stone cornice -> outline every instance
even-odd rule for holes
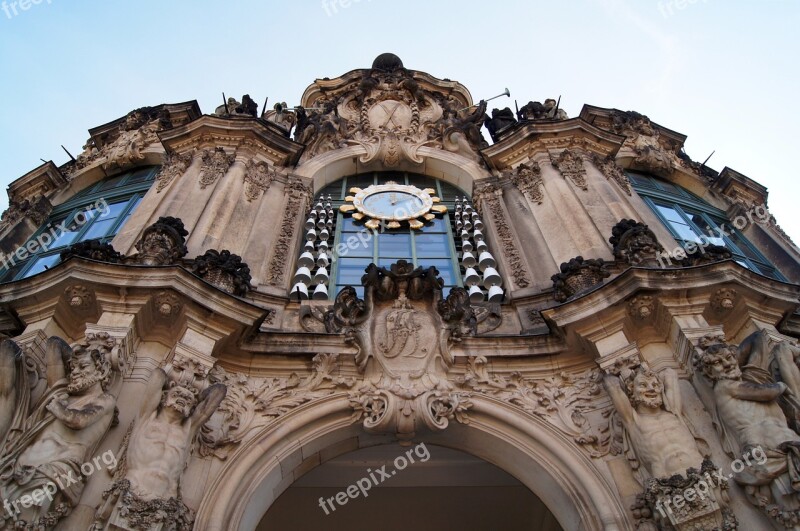
[[[138,305],[148,298],[147,294],[168,290],[178,295],[184,304],[194,306],[227,328],[236,329],[246,335],[255,331],[270,311],[219,290],[179,266],[167,266],[155,267],[105,263],[74,257],[42,273],[18,281],[0,285],[0,305],[18,313],[22,319],[34,309],[36,314],[55,312],[57,307],[62,304],[65,287],[75,285],[85,285],[94,292],[110,291],[118,295],[123,292],[127,304]]]
[[[559,150],[569,148],[578,148],[603,157],[615,155],[625,141],[625,137],[599,128],[580,118],[558,121],[530,121],[522,122],[515,126],[515,130],[493,145],[481,150],[484,159],[494,170],[501,170],[512,167],[526,160],[530,160],[536,153],[546,153],[550,150]]]
[[[170,120],[177,124],[181,124],[193,121],[202,115],[200,108],[196,100],[189,100],[191,101],[173,104],[161,104],[152,108],[152,112],[155,113],[162,110],[166,110],[169,114]],[[125,122],[128,114],[105,124],[89,129],[90,136],[98,148],[102,148],[109,140],[109,137],[116,133]]]
[[[766,205],[768,195],[767,188],[741,173],[734,170],[726,166],[720,173],[717,179],[713,181],[711,188],[718,190],[724,195],[735,202],[743,202],[749,205]]]
[[[618,109],[612,108],[605,108],[584,104],[580,113],[578,116],[587,122],[607,131],[612,131],[613,129],[611,125],[615,116],[628,114]],[[662,126],[656,123],[651,121],[651,125],[658,130],[661,135],[672,142],[678,148],[682,148],[687,136]]]
[[[7,189],[10,202],[18,201],[31,198],[39,195],[45,195],[66,185],[68,181],[58,168],[52,161],[48,161],[30,171],[10,184]]]
[[[562,305],[542,311],[544,317],[559,327],[580,326],[584,323],[594,323],[602,312],[616,305],[620,305],[640,290],[655,290],[662,301],[675,296],[685,302],[691,296],[705,295],[709,300],[720,285],[735,286],[745,300],[752,298],[759,301],[769,298],[772,309],[785,315],[795,310],[800,292],[800,285],[785,283],[757,274],[729,260],[702,266],[677,269],[662,269],[630,268],[603,286]]]
[[[185,125],[159,133],[159,137],[167,152],[185,153],[195,149],[222,147],[227,147],[233,150],[242,147],[251,149],[254,156],[260,154],[275,165],[292,165],[297,162],[304,146],[287,138],[282,130],[273,124],[262,119],[239,117],[234,118],[205,115]]]

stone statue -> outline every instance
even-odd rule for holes
[[[544,105],[545,118],[553,120],[564,120],[568,119],[566,112],[559,108],[556,100],[552,99],[546,99]]]
[[[563,120],[568,119],[567,113],[558,107],[556,100],[550,98],[545,100],[544,104],[537,101],[530,101],[519,110],[518,117],[521,121],[542,120]]]
[[[119,519],[126,521],[125,525],[135,529],[151,529],[161,524],[170,529],[191,529],[192,513],[181,501],[180,479],[199,430],[217,409],[226,395],[227,387],[220,383],[212,385],[201,393],[191,385],[171,381],[160,367],[154,371],[149,381],[138,417],[130,429],[123,447],[124,458],[112,489],[105,494],[106,500],[96,516],[95,529],[108,529],[103,524],[111,522],[111,529],[119,529]]]
[[[46,343],[45,364],[47,390],[32,404],[27,378],[27,370],[18,347],[7,339],[0,350],[0,364],[3,369],[0,394],[3,398],[0,419],[7,423],[9,406],[17,409],[7,432],[0,462],[0,496],[13,507],[13,517],[6,507],[0,521],[16,520],[16,526],[33,526],[37,529],[50,529],[77,504],[84,487],[81,465],[90,460],[98,444],[110,427],[115,416],[116,397],[106,392],[110,377],[109,344],[102,337],[69,346],[61,338],[51,337]],[[10,399],[8,385],[16,383]]]
[[[484,123],[493,141],[498,141],[498,135],[517,123],[512,110],[507,107],[501,110],[499,109],[493,109],[491,118],[486,118]]]
[[[694,368],[712,384],[715,407],[714,416],[723,441],[723,447],[731,455],[742,455],[755,449],[766,454],[764,461],[752,463],[732,475],[736,482],[744,486],[748,498],[784,526],[792,528],[800,525],[800,436],[788,426],[787,419],[778,401],[789,389],[786,383],[768,380],[758,366],[744,365],[744,374],[739,361],[763,363],[765,353],[759,332],[749,337],[737,348],[729,345],[720,337],[706,336],[700,340],[701,351],[697,352],[694,359]],[[785,352],[782,347],[777,353]]]
[[[236,109],[242,106],[234,97],[228,97],[226,104],[216,107],[214,114],[218,116],[232,115],[237,114]]]
[[[623,376],[624,384],[617,376],[605,375],[604,384],[620,416],[636,455],[651,477],[669,477],[676,474],[685,474],[690,467],[699,468],[704,459],[682,413],[677,373],[671,369],[664,369],[659,375],[646,368],[640,367],[635,371]]]

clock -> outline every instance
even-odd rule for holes
[[[446,213],[447,207],[443,205],[439,205],[440,199],[434,195],[436,190],[429,188],[423,190],[414,186],[402,185],[390,181],[381,185],[372,185],[364,189],[358,188],[351,188],[350,193],[355,195],[345,197],[346,203],[340,207],[340,211],[344,213],[353,212],[352,217],[357,220],[369,218],[365,224],[368,229],[377,229],[383,221],[390,230],[402,227],[400,222],[407,221],[410,227],[414,229],[421,229],[424,224],[419,218],[429,221],[435,219],[435,213]]]

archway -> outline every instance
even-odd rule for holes
[[[310,471],[300,478],[274,502],[255,531],[323,529],[327,531],[347,531],[376,528],[386,531],[439,531],[443,529],[458,529],[462,531],[484,531],[488,529],[501,529],[505,531],[562,531],[557,521],[541,500],[511,475],[492,464],[460,451],[421,442],[408,448],[395,444],[366,447],[333,458]]]
[[[510,405],[488,397],[474,396],[469,425],[453,424],[442,432],[421,436],[417,442],[463,451],[505,470],[536,495],[553,514],[563,529],[610,531],[631,529],[612,486],[591,461],[572,441],[549,424]],[[331,459],[359,448],[392,443],[394,437],[367,435],[359,423],[353,423],[347,395],[340,393],[302,405],[271,424],[237,451],[226,463],[213,483],[208,486],[197,515],[196,527],[210,531],[237,530],[254,530],[275,500],[290,486],[310,470]]]

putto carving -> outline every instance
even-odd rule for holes
[[[120,263],[122,260],[122,255],[114,249],[110,243],[104,243],[97,240],[90,240],[76,243],[61,252],[60,257],[62,262],[74,256],[109,263]]]
[[[563,120],[568,119],[567,113],[558,107],[556,99],[546,99],[544,104],[537,101],[530,101],[520,109],[518,115],[520,120],[528,121],[549,120]]]
[[[104,502],[95,516],[94,530],[127,528],[140,529],[160,529],[165,528],[187,531],[192,530],[193,514],[181,501],[181,477],[198,432],[224,399],[227,389],[223,383],[213,384],[201,392],[196,387],[169,380],[164,370],[158,368],[153,371],[144,394],[144,402],[126,437],[120,453],[122,457],[112,487],[104,493]],[[171,508],[171,512],[164,512],[163,508]]]
[[[781,525],[792,529],[800,524],[800,488],[793,479],[800,468],[800,435],[791,429],[781,404],[788,405],[797,412],[800,371],[793,361],[800,351],[785,341],[770,347],[770,337],[761,330],[749,336],[737,347],[727,344],[722,336],[709,335],[701,338],[693,360],[695,371],[711,384],[714,404],[708,404],[725,451],[732,457],[757,449],[765,457],[733,474],[734,481],[742,485],[749,500]],[[773,380],[774,373],[779,374],[781,381]]]
[[[179,153],[168,153],[163,164],[156,177],[156,190],[158,194],[171,183],[173,179],[184,174],[191,164],[193,157],[192,153],[177,154]]]
[[[735,303],[738,294],[736,290],[732,288],[719,288],[714,294],[711,299],[711,307],[720,312],[731,310]]]
[[[195,259],[192,265],[192,272],[199,277],[220,289],[237,296],[244,297],[251,288],[250,283],[251,278],[249,266],[242,261],[240,257],[227,250],[218,251],[211,249]]]
[[[531,161],[530,164],[521,164],[513,169],[504,172],[504,176],[507,176],[510,180],[523,194],[526,198],[539,204],[542,204],[544,199],[543,185],[543,181],[539,164],[535,161]]]
[[[95,296],[93,291],[82,285],[74,285],[69,287],[65,291],[65,297],[71,308],[77,311],[85,311],[92,307],[95,301]]]
[[[530,285],[528,273],[521,255],[518,251],[514,235],[508,221],[501,201],[502,191],[495,182],[489,181],[475,183],[473,195],[473,203],[480,214],[490,216],[497,235],[498,245],[503,251],[516,287],[524,288]]]
[[[176,263],[187,254],[186,239],[188,232],[184,227],[182,220],[172,217],[160,217],[156,222],[145,229],[141,238],[134,246],[137,250],[136,261],[144,265],[167,265]]]
[[[245,187],[244,192],[248,201],[252,201],[258,198],[261,194],[266,192],[276,175],[276,171],[265,162],[257,162],[251,159],[246,165],[244,177]]]
[[[613,247],[613,254],[616,258],[634,266],[657,266],[657,256],[664,251],[653,232],[644,224],[631,219],[623,219],[612,228],[612,235],[609,240]]]
[[[636,320],[643,321],[652,317],[655,311],[655,301],[653,297],[649,295],[637,295],[629,300],[628,305],[628,314]]]
[[[337,356],[333,354],[317,354],[313,359],[311,372],[304,378],[295,373],[286,378],[258,378],[227,372],[215,365],[209,377],[212,382],[225,384],[229,392],[218,409],[201,429],[199,453],[203,457],[212,455],[220,459],[226,459],[236,447],[258,429],[263,429],[282,415],[303,404],[329,395],[336,392],[352,388],[355,383],[353,379],[338,376],[339,364]]]
[[[233,163],[235,159],[234,155],[228,155],[222,147],[217,147],[212,150],[208,149],[203,150],[202,157],[202,163],[199,182],[202,189],[214,184],[225,174]]]
[[[553,154],[550,155],[552,165],[561,173],[564,178],[569,180],[576,186],[584,191],[588,191],[588,185],[586,179],[586,170],[584,164],[583,156],[566,148],[557,156]]]
[[[622,168],[617,163],[613,155],[609,155],[606,157],[601,157],[595,153],[592,153],[592,160],[593,163],[607,179],[612,180],[618,184],[629,196],[632,195],[630,181]]]
[[[552,276],[554,291],[554,298],[559,302],[564,302],[574,296],[586,291],[599,284],[606,278],[611,276],[603,259],[589,259],[585,260],[581,255],[561,264],[559,273]]]
[[[4,510],[0,516],[0,527],[22,529],[51,529],[78,504],[85,484],[80,465],[89,461],[115,418],[116,398],[107,391],[112,371],[113,341],[103,334],[89,337],[71,347],[58,337],[48,339],[45,347],[46,387],[43,392],[35,392],[28,383],[30,377],[37,379],[27,355],[11,340],[4,340],[0,346],[0,439],[3,447],[0,456],[0,497],[6,500],[36,499],[34,504],[16,504],[14,515]],[[52,479],[68,477],[72,481],[55,483]],[[42,492],[54,490],[50,496],[41,496]]]

